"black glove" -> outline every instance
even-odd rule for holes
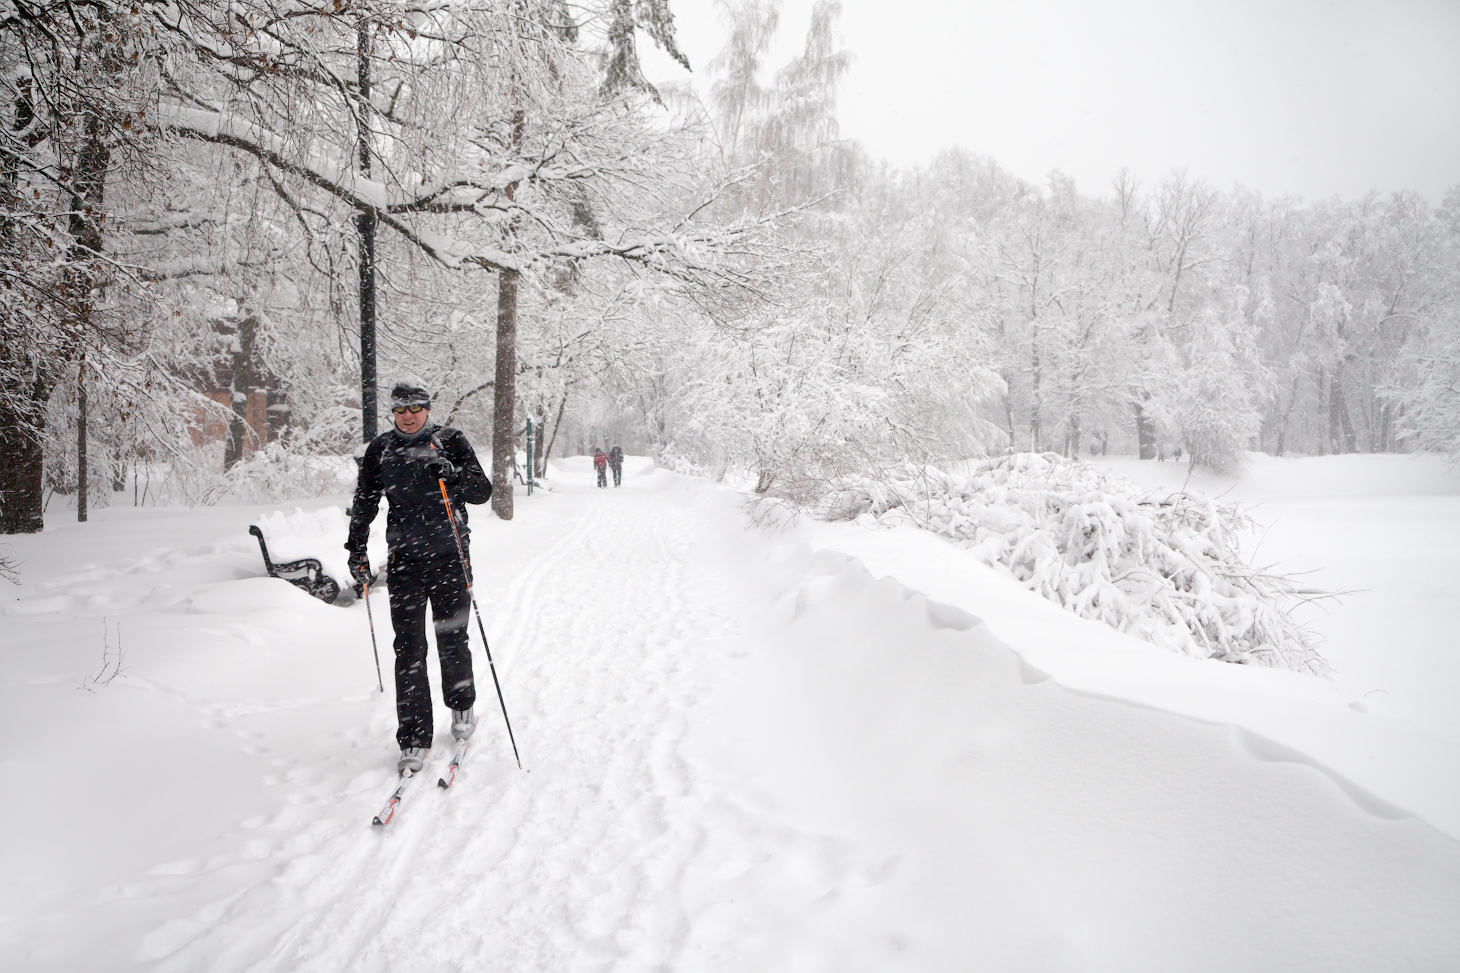
[[[372,575],[367,554],[363,552],[350,553],[347,560],[348,570],[351,577],[356,583],[367,584],[372,580]]]
[[[426,460],[426,465],[434,477],[448,484],[456,484],[460,478],[460,469],[444,456],[437,454]]]

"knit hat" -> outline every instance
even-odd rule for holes
[[[415,376],[407,376],[400,379],[395,383],[391,393],[391,408],[396,408],[415,405],[430,407],[431,399],[424,382]]]

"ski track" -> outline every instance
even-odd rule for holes
[[[389,829],[372,831],[360,796],[346,797],[322,841],[309,841],[271,878],[186,920],[171,920],[149,937],[147,951],[165,970],[594,970],[672,967],[693,926],[681,885],[691,864],[707,847],[706,829],[736,813],[702,785],[680,751],[691,702],[696,643],[730,632],[734,608],[689,597],[684,568],[694,538],[693,509],[626,492],[588,497],[588,511],[563,539],[535,560],[510,584],[501,604],[482,607],[497,617],[498,667],[528,774],[514,765],[483,656],[478,655],[478,733],[458,783],[447,795],[434,786],[447,749],[439,746]],[[383,801],[385,788],[363,797]]]

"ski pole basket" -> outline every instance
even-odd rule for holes
[[[277,564],[271,560],[262,530],[256,525],[250,525],[249,530],[258,540],[266,571],[269,576],[282,579],[300,588],[312,596],[330,604],[334,604],[340,592],[339,584],[323,571],[320,561],[314,558],[308,558]]]

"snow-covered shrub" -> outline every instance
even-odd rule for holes
[[[226,476],[229,496],[245,502],[268,502],[295,498],[316,497],[353,491],[357,470],[352,457],[290,450],[285,443],[273,442],[256,451],[234,467]]]
[[[359,424],[359,410],[337,407],[321,413],[308,429],[289,429],[283,438],[268,443],[250,454],[225,474],[229,495],[245,501],[266,502],[289,498],[314,497],[351,491],[355,485],[357,469],[353,460],[345,453]]]
[[[686,475],[710,478],[717,480],[722,479],[725,471],[723,465],[715,470],[700,463],[671,443],[660,450],[656,462],[661,466],[673,472]]]
[[[904,520],[958,541],[980,560],[1079,615],[1190,656],[1325,674],[1329,667],[1315,649],[1315,637],[1294,620],[1288,610],[1301,596],[1292,580],[1252,567],[1240,554],[1237,535],[1250,522],[1237,508],[1183,491],[1161,496],[1054,453],[1022,453],[976,462],[967,475],[957,476],[929,467],[903,467],[880,478],[846,480],[820,511],[827,519],[852,519],[868,513],[885,523]]]

